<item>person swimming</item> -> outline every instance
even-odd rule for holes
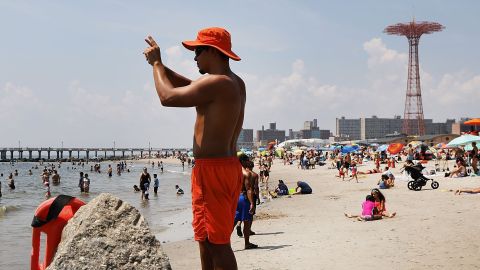
[[[184,193],[184,191],[177,185],[175,185],[176,193],[178,195],[183,195]]]

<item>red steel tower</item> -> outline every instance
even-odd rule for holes
[[[408,135],[425,135],[425,130],[423,109],[421,91],[419,67],[418,52],[418,46],[420,38],[422,34],[429,34],[441,31],[446,27],[438,23],[432,22],[417,22],[413,21],[408,23],[400,23],[389,26],[384,29],[384,33],[392,35],[406,36],[409,42],[409,51],[408,74],[407,87],[402,132]]]

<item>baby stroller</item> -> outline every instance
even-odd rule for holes
[[[426,185],[428,180],[432,181],[431,185],[432,189],[436,189],[440,186],[438,182],[428,178],[424,176],[421,172],[424,168],[421,164],[416,164],[418,165],[411,166],[407,166],[406,165],[405,170],[410,176],[413,180],[408,182],[407,187],[411,190],[413,190],[418,191],[422,189],[422,187]]]

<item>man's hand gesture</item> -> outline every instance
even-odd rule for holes
[[[146,58],[147,62],[153,66],[156,63],[162,63],[161,58],[160,48],[159,47],[155,41],[151,36],[148,36],[145,40],[150,47],[149,47],[144,50],[144,54]]]

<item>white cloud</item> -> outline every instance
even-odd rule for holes
[[[373,38],[363,44],[363,48],[367,53],[369,57],[367,63],[369,68],[373,69],[379,66],[387,65],[396,67],[400,66],[403,68],[406,64],[408,60],[407,54],[403,53],[398,53],[397,51],[390,49],[389,50],[380,38]]]
[[[41,109],[41,104],[39,100],[32,91],[32,90],[27,87],[17,85],[11,82],[7,82],[0,90],[0,119],[4,118],[5,119],[15,116],[16,118],[21,117],[28,117],[28,113],[35,110]]]
[[[19,138],[23,141],[35,141],[37,145],[55,145],[61,140],[76,140],[65,144],[71,146],[96,146],[109,145],[114,139],[118,146],[135,146],[148,145],[149,140],[154,146],[189,146],[192,138],[195,115],[194,109],[168,108],[161,106],[154,87],[153,78],[149,78],[147,82],[135,89],[118,89],[113,96],[111,91],[103,91],[86,86],[79,81],[72,81],[63,97],[36,96],[42,89],[34,89],[9,82],[0,88],[0,119],[5,123],[2,127],[13,131],[1,134],[7,144],[14,145]],[[367,57],[364,70],[360,71],[365,73],[368,87],[346,87],[340,82],[327,82],[318,80],[314,70],[310,70],[305,61],[301,59],[294,60],[289,67],[285,67],[284,74],[268,74],[264,76],[246,73],[238,74],[245,80],[247,88],[246,114],[244,127],[256,129],[276,120],[278,127],[283,129],[292,128],[296,130],[301,128],[304,120],[319,119],[319,127],[334,130],[335,117],[367,117],[374,115],[381,117],[392,117],[397,114],[403,115],[406,86],[406,71],[407,59],[406,54],[390,49],[378,38],[374,38],[362,44]],[[421,75],[425,117],[443,121],[447,118],[469,115],[476,116],[480,115],[477,103],[480,98],[480,75],[464,71],[445,74],[438,79],[421,69]],[[169,67],[181,74],[193,79],[199,75],[192,53],[179,46],[175,46],[165,49],[163,57]],[[41,132],[29,132],[32,130],[41,130]]]

